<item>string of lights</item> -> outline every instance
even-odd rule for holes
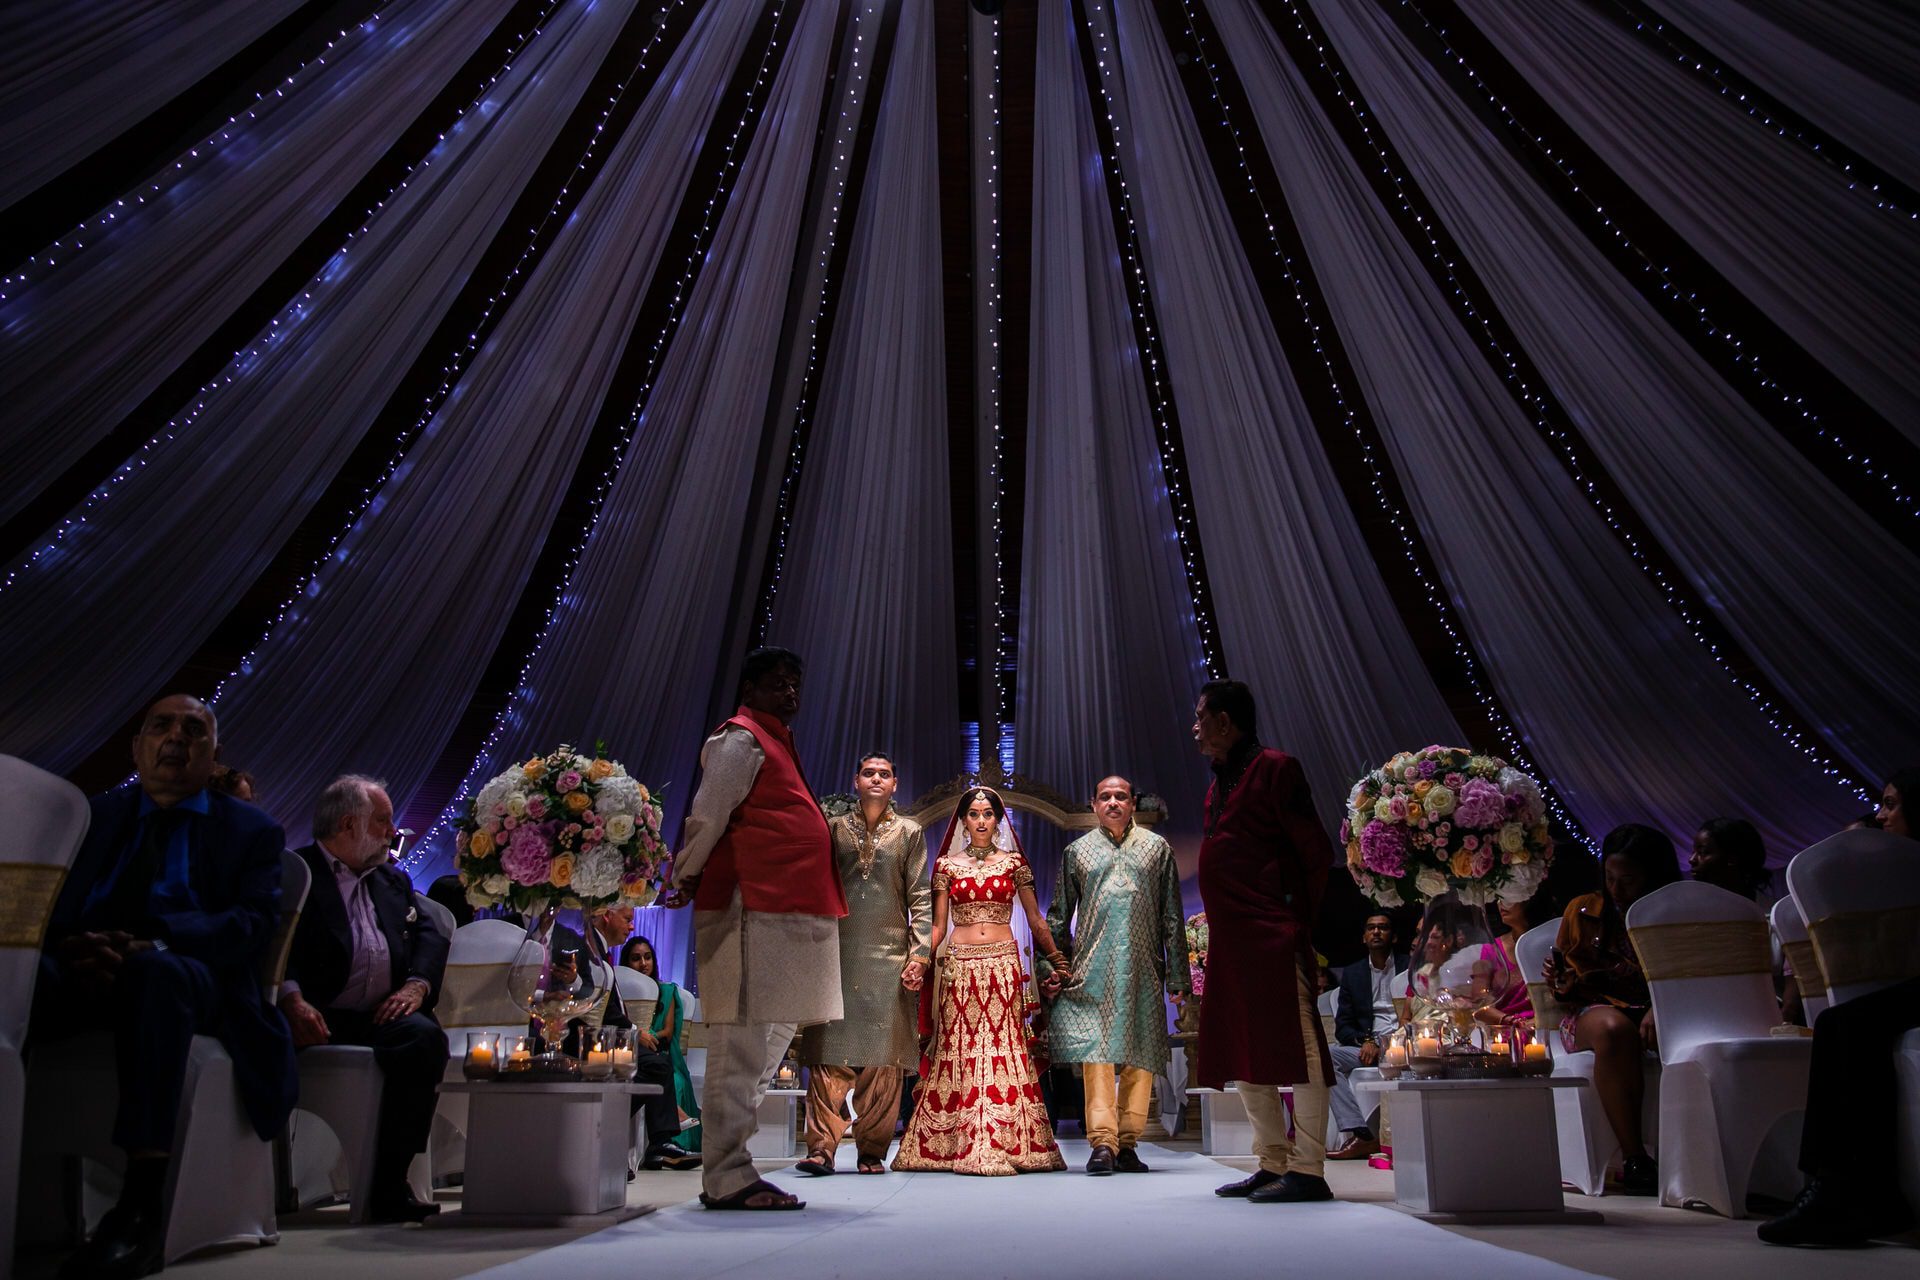
[[[276,106],[310,73],[324,67],[337,48],[343,58],[368,42],[380,29],[390,5],[352,26],[341,28],[320,52],[297,66],[270,89],[261,89],[250,106],[236,113],[145,184],[145,190],[131,191],[38,252],[28,257],[14,273],[0,277],[0,303],[31,280],[30,267],[53,267],[69,249],[76,252],[85,247],[86,238],[97,232],[105,232],[152,200],[157,203],[172,187],[217,155],[234,139],[235,132]]]
[[[648,366],[636,399],[620,430],[610,461],[597,479],[585,521],[560,574],[562,586],[545,608],[542,624],[522,664],[512,694],[494,720],[459,788],[405,862],[411,869],[435,848],[436,837],[464,812],[465,802],[492,763],[501,737],[518,718],[521,708],[533,695],[532,678],[540,656],[574,588],[574,578],[597,529],[606,499],[619,475],[640,420],[644,414],[662,358],[681,322],[684,306],[707,259],[707,249],[714,226],[727,207],[739,171],[741,139],[753,133],[766,101],[761,93],[770,78],[776,55],[790,35],[785,19],[789,0],[774,0],[766,18],[772,27],[739,115],[733,125],[712,193],[704,203],[702,218],[674,284],[666,318],[650,344]]]
[[[999,12],[988,17],[992,77],[988,87],[987,149],[988,161],[984,197],[989,217],[988,254],[978,293],[986,302],[986,334],[988,338],[987,394],[980,418],[987,437],[986,467],[990,494],[989,551],[993,572],[991,611],[993,627],[988,676],[989,700],[1002,735],[994,745],[1003,772],[1011,776],[1015,763],[1011,685],[1004,675],[1015,659],[1016,638],[1008,627],[1004,506],[1006,498],[1003,405],[1005,374],[1003,350],[1003,291],[1004,205],[999,160],[1004,138],[1001,99],[1005,50]]]
[[[1331,318],[1322,321],[1309,294],[1324,297],[1302,248],[1299,264],[1286,244],[1303,245],[1278,186],[1268,196],[1256,178],[1253,155],[1233,115],[1232,102],[1248,102],[1243,84],[1223,52],[1216,57],[1210,46],[1211,21],[1197,15],[1191,0],[1179,0],[1195,61],[1204,70],[1220,125],[1230,138],[1241,180],[1265,230],[1268,245],[1279,266],[1282,279],[1296,303],[1312,349],[1324,370],[1325,384],[1368,472],[1370,492],[1391,528],[1424,600],[1447,638],[1473,698],[1500,741],[1507,759],[1540,781],[1547,807],[1561,826],[1597,853],[1597,844],[1560,798],[1554,780],[1531,759],[1522,735],[1486,681],[1473,648],[1449,604],[1416,520],[1406,510],[1401,486],[1375,426],[1368,419],[1362,399],[1348,397],[1339,368],[1352,366],[1346,357],[1334,358],[1341,340]],[[1227,190],[1228,174],[1217,173],[1223,192]],[[1258,125],[1249,125],[1257,139]]]
[[[1563,180],[1571,197],[1586,211],[1591,237],[1603,237],[1638,264],[1641,294],[1696,330],[1710,347],[1722,349],[1726,363],[1745,377],[1754,397],[1779,409],[1768,418],[1796,424],[1822,443],[1835,464],[1853,468],[1883,491],[1895,516],[1920,519],[1920,507],[1895,468],[1875,461],[1866,449],[1829,426],[1815,403],[1816,392],[1792,388],[1764,366],[1760,352],[1702,300],[1698,288],[1683,282],[1689,271],[1685,264],[1659,263],[1654,254],[1632,240],[1623,221],[1592,189],[1593,181],[1581,179],[1563,148],[1559,150],[1492,89],[1443,27],[1433,21],[1414,0],[1398,0],[1398,7],[1418,22],[1443,54],[1436,62],[1441,72],[1463,78],[1514,133],[1532,147]],[[1298,23],[1302,20],[1297,3],[1286,0]]]
[[[443,365],[437,387],[426,397],[421,413],[398,440],[395,449],[377,476],[365,486],[346,522],[277,610],[261,637],[218,686],[209,702],[216,703],[232,679],[252,673],[254,658],[269,643],[300,602],[319,590],[319,575],[334,558],[341,543],[353,533],[388,480],[400,469],[414,441],[443,405],[485,338],[493,331],[492,315],[517,292],[516,282],[534,266],[543,247],[543,231],[575,203],[571,189],[583,179],[592,163],[607,121],[631,85],[643,74],[656,44],[664,37],[668,26],[661,22],[627,77],[609,98],[573,172],[527,237],[522,253],[487,299],[468,337]],[[687,0],[666,0],[660,14],[683,5]]]
[[[1310,61],[1353,121],[1353,129],[1367,146],[1392,196],[1389,206],[1412,247],[1429,261],[1429,270],[1463,318],[1469,332],[1477,334],[1494,367],[1541,436],[1551,444],[1577,486],[1644,573],[1648,574],[1688,631],[1781,738],[1819,770],[1864,801],[1869,798],[1863,781],[1837,762],[1758,683],[1757,667],[1744,660],[1736,666],[1739,646],[1681,584],[1678,573],[1670,575],[1649,549],[1650,538],[1643,542],[1639,519],[1606,497],[1616,486],[1579,439],[1567,414],[1517,344],[1503,337],[1489,307],[1475,302],[1484,290],[1468,280],[1472,271],[1423,198],[1416,200],[1417,185],[1373,121],[1377,118],[1350,80],[1317,24],[1309,21],[1296,0],[1281,0],[1294,19],[1294,30],[1312,51],[1313,59],[1300,59],[1304,70]]]
[[[1877,208],[1908,220],[1920,219],[1920,194],[1831,135],[1713,55],[1708,49],[1669,23],[1639,0],[1609,0],[1609,7],[1619,25],[1634,32],[1649,48],[1655,49],[1763,127],[1792,142],[1843,176],[1849,190],[1859,193]]]
[[[859,138],[863,97],[874,80],[876,62],[867,44],[867,25],[875,18],[876,6],[866,3],[855,17],[847,84],[836,124],[829,175],[828,225],[817,263],[821,282],[808,319],[808,349],[799,394],[794,405],[789,454],[776,501],[773,543],[753,635],[753,645],[764,645],[786,561],[792,525],[793,507],[809,441],[822,370],[820,356],[822,339],[831,328],[837,296],[838,267],[844,268],[845,252],[839,252],[839,221],[847,200],[847,184],[857,162],[864,160],[865,149]]]
[[[166,423],[85,497],[77,509],[59,523],[45,541],[0,578],[1,596],[26,572],[57,551],[63,541],[87,524],[126,481],[152,463],[177,436],[192,425],[220,395],[251,372],[269,350],[285,341],[318,305],[315,298],[342,275],[353,243],[371,229],[385,208],[443,153],[448,136],[459,132],[468,115],[485,104],[493,90],[566,0],[552,0],[526,31],[518,35],[506,57],[439,137],[439,142],[366,211],[360,225],[348,234],[307,287],[230,359],[220,374],[197,390],[189,407]],[[361,495],[348,523],[329,545],[329,551],[344,537],[380,487],[399,465],[412,439],[457,379],[457,368],[453,362],[443,370],[439,392],[416,422],[396,438],[394,453],[379,476]],[[477,346],[478,337],[473,336],[453,359],[462,364]],[[317,572],[325,557],[302,580],[302,589]],[[481,324],[499,299],[498,293],[489,303]]]
[[[1158,333],[1159,328],[1143,263],[1138,230],[1119,153],[1119,126],[1115,119],[1113,98],[1106,83],[1109,62],[1115,62],[1104,25],[1096,28],[1091,16],[1105,12],[1102,0],[1075,0],[1077,40],[1088,88],[1099,92],[1102,102],[1090,111],[1116,237],[1125,259],[1121,274],[1129,293],[1129,311],[1152,400],[1162,471],[1172,508],[1205,668],[1210,678],[1224,676],[1226,669],[1219,647],[1198,526],[1190,494],[1179,424]]]

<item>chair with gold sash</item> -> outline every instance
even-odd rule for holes
[[[1588,1196],[1604,1195],[1606,1172],[1622,1151],[1596,1091],[1590,1088],[1553,1090],[1562,1180]],[[1536,1035],[1553,1056],[1555,1077],[1584,1079],[1591,1084],[1596,1066],[1592,1051],[1567,1051],[1561,1043],[1560,1024],[1568,1011],[1555,1000],[1553,991],[1541,978],[1561,924],[1557,918],[1531,929],[1516,940],[1514,951],[1517,966],[1526,981],[1535,1016]],[[1643,1111],[1643,1137],[1650,1150],[1658,1150],[1659,1058],[1644,1054],[1646,1075]]]
[[[1820,1013],[1829,1007],[1825,978],[1805,923],[1791,895],[1777,900],[1770,913],[1770,923],[1800,996],[1805,1025],[1811,1028]]]
[[[1658,1157],[1663,1205],[1703,1205],[1726,1217],[1745,1217],[1748,1190],[1791,1200],[1801,1184],[1797,1161],[1812,1046],[1806,1036],[1773,1036],[1781,1016],[1773,984],[1773,957],[1766,915],[1754,901],[1711,885],[1685,880],[1661,888],[1635,902],[1627,913],[1628,930],[1650,989],[1663,1071],[1659,1111],[1662,1142]]]
[[[507,920],[485,918],[453,930],[448,959],[436,1015],[447,1034],[451,1050],[445,1078],[450,1084],[461,1081],[468,1033],[481,1032],[509,1036],[527,1035],[529,1026],[528,1012],[509,993],[507,978],[513,960],[528,934],[523,926]],[[438,1102],[427,1149],[433,1184],[445,1185],[464,1171],[465,1141],[469,1102],[466,1094],[441,1095]]]
[[[70,865],[90,825],[91,812],[84,793],[67,781],[12,756],[0,756],[0,939],[0,1268],[13,1257],[15,1216],[26,1088],[23,1052],[45,930]]]
[[[1829,1002],[1836,1005],[1920,975],[1920,846],[1913,840],[1875,829],[1842,832],[1803,851],[1787,867],[1788,890],[1804,921],[1826,985]],[[1900,1163],[1900,1185],[1910,1204],[1920,1205],[1920,1029],[1906,1033],[1895,1054],[1898,1091],[1895,1107],[1895,1137]]]

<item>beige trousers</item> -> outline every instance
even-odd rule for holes
[[[858,1159],[883,1162],[893,1139],[900,1108],[903,1073],[897,1066],[855,1067],[834,1065],[810,1065],[806,1107],[806,1147],[809,1154],[822,1156],[830,1162],[849,1125],[843,1108],[851,1092],[855,1116],[851,1123]]]
[[[702,1119],[703,1190],[712,1198],[731,1196],[759,1180],[746,1144],[757,1127],[757,1113],[771,1079],[796,1031],[793,1023],[729,1023],[708,1025],[707,1068],[701,1101]]]
[[[1085,1063],[1081,1067],[1085,1099],[1086,1132],[1090,1146],[1104,1146],[1112,1150],[1135,1148],[1144,1129],[1153,1094],[1154,1074],[1138,1066],[1122,1065],[1117,1068],[1113,1063]]]
[[[1253,1152],[1263,1171],[1278,1174],[1293,1172],[1323,1177],[1330,1088],[1315,1048],[1319,1016],[1315,999],[1304,973],[1297,973],[1296,1001],[1306,1048],[1308,1081],[1292,1083],[1294,1139],[1289,1140],[1286,1106],[1279,1085],[1239,1082],[1236,1087],[1241,1096],[1253,1130]]]

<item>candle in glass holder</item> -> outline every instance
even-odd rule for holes
[[[1503,1036],[1496,1036],[1488,1042],[1488,1053],[1495,1057],[1506,1058],[1511,1056],[1511,1042]]]
[[[527,1037],[517,1037],[513,1041],[506,1060],[506,1068],[509,1072],[528,1071],[532,1066],[531,1045]]]
[[[1414,1056],[1427,1058],[1438,1057],[1441,1051],[1440,1042],[1436,1036],[1422,1036],[1417,1039]]]
[[[487,1079],[493,1076],[497,1068],[495,1037],[481,1033],[469,1033],[467,1049],[463,1071],[464,1076],[469,1079]]]
[[[1524,1045],[1523,1050],[1523,1059],[1529,1063],[1545,1061],[1548,1056],[1548,1048],[1544,1043],[1535,1042]]]
[[[1407,1052],[1405,1046],[1399,1043],[1394,1043],[1389,1045],[1385,1051],[1383,1060],[1386,1065],[1394,1067],[1404,1067],[1407,1062]]]
[[[586,1054],[581,1074],[586,1078],[595,1080],[606,1079],[613,1073],[613,1057],[611,1051],[599,1048],[590,1048]]]

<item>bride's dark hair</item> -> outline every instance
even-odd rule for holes
[[[975,787],[962,794],[954,811],[955,821],[963,821],[976,800],[983,794],[989,802],[997,821],[1002,822],[1006,821],[1006,809],[1003,801],[994,789],[983,787]]]

